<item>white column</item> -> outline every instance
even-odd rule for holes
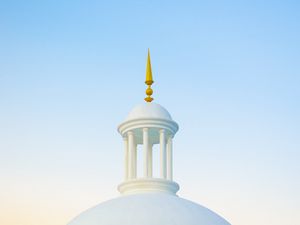
[[[161,178],[167,179],[166,178],[166,144],[165,131],[166,130],[162,129],[160,131],[160,174]]]
[[[137,144],[135,143],[135,139],[134,142],[134,149],[133,154],[134,152],[133,157],[133,177],[134,179],[137,178]]]
[[[172,160],[173,162],[172,141],[172,137],[170,136],[168,137],[167,146],[167,179],[169,180],[173,180],[173,164]]]
[[[125,152],[124,157],[124,170],[125,174],[124,172],[125,181],[128,180],[129,175],[128,172],[128,162],[129,158],[128,160],[129,155],[128,144],[128,137],[126,136],[123,137],[124,145]]]
[[[152,151],[153,153],[152,146],[154,146],[149,144],[148,149],[148,177],[152,178],[150,177],[154,176],[152,175],[153,171],[152,173],[153,170],[152,167],[153,163],[152,160],[153,162],[152,157],[153,154]]]
[[[149,147],[149,143],[148,128],[143,128],[143,146],[144,162],[144,177],[149,177],[149,168],[148,164],[149,166],[148,151]]]
[[[128,178],[130,179],[134,179],[135,177],[134,170],[136,169],[134,168],[135,162],[135,146],[133,133],[132,131],[128,131],[128,146],[129,150],[128,165],[128,173],[129,171]]]

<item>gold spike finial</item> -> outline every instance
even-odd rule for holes
[[[150,51],[148,47],[147,67],[146,65],[146,77],[145,84],[149,85],[148,86],[147,90],[146,88],[146,93],[147,97],[145,99],[146,102],[150,102],[154,99],[150,96],[153,94],[153,89],[152,91],[151,86],[154,82],[152,76],[151,62],[150,57]]]

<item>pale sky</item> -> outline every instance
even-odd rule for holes
[[[0,225],[64,225],[81,212],[108,199],[120,196],[116,188],[123,178],[123,145],[121,136],[117,132],[117,127],[125,118],[132,107],[143,102],[147,47],[151,49],[152,69],[155,82],[153,86],[155,101],[167,108],[180,128],[174,140],[174,178],[182,187],[178,195],[208,207],[236,225],[300,225],[300,87],[300,5],[298,1],[112,1],[105,3],[98,1],[53,1],[1,1],[0,8],[0,211]]]

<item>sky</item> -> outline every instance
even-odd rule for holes
[[[300,225],[300,87],[300,1],[232,1],[92,1],[67,0],[63,1],[2,1],[0,7],[0,223],[4,225],[64,225],[81,212],[99,203],[120,196],[116,188],[123,180],[123,142],[116,129],[134,106],[143,102],[145,87],[144,83],[147,49],[150,48],[152,61],[154,101],[166,107],[180,128],[174,139],[174,178],[181,188],[178,195],[207,207],[224,217],[232,224],[251,225]]]

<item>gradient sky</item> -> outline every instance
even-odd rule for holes
[[[151,49],[155,101],[166,107],[180,127],[174,141],[174,177],[181,187],[179,195],[199,203],[217,212],[233,224],[248,225],[295,225],[300,223],[300,33],[300,1],[141,1],[53,1],[2,1],[0,7],[0,224],[6,225],[63,225],[83,210],[108,199],[119,196],[116,187],[123,179],[123,142],[116,129],[133,106],[143,102],[145,87],[144,83],[147,48]]]

